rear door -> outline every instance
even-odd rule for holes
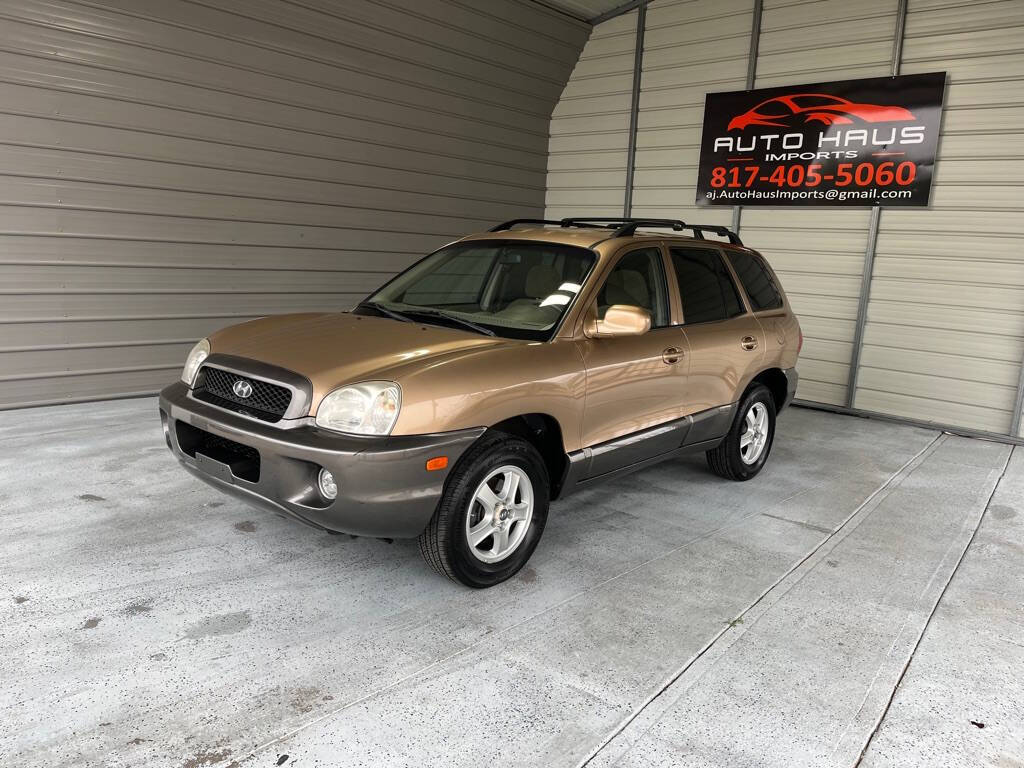
[[[669,251],[679,290],[682,308],[683,328],[689,344],[690,360],[685,397],[684,410],[686,414],[694,414],[735,402],[746,383],[760,371],[766,342],[762,326],[750,311],[744,296],[738,288],[719,248],[712,246],[687,246],[670,246]]]
[[[739,282],[746,294],[751,310],[764,329],[766,340],[764,362],[765,366],[789,367],[795,363],[795,353],[799,346],[800,327],[795,317],[786,305],[784,295],[773,272],[761,256],[753,252],[729,251],[726,255]]]

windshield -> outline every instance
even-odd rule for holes
[[[478,241],[444,247],[401,274],[361,304],[357,311],[375,311],[394,318],[459,327],[499,336],[537,340],[548,340],[580,289],[595,260],[594,254],[586,249],[549,243],[514,241]]]

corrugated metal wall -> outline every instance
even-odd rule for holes
[[[539,214],[543,210],[549,117],[589,32],[588,26],[528,0],[495,0],[482,5],[455,0],[217,0],[200,4],[174,0],[6,0],[0,11],[0,408],[152,392],[174,378],[191,343],[217,327],[267,313],[344,308],[412,260],[450,239],[507,217]]]
[[[962,3],[949,0],[909,0],[902,72],[948,71],[949,75],[931,209],[883,209],[855,405],[860,408],[1003,433],[1010,431],[1024,352],[1024,4],[1018,0]]]
[[[633,11],[596,26],[554,110],[551,122],[547,180],[546,217],[555,218],[581,213],[588,215],[616,216],[622,213],[633,74],[637,12]]]
[[[705,92],[743,89],[746,81],[754,0],[655,0],[648,5],[645,29],[632,214],[730,225],[732,208],[696,208],[694,197]],[[746,208],[742,218],[742,236],[767,255],[780,274],[804,328],[805,342],[800,364],[800,398],[828,404],[844,405],[867,235],[868,210],[819,209],[814,211]],[[573,214],[621,215],[623,206],[635,19],[633,14],[597,26],[553,114],[547,215],[555,217]],[[779,84],[888,74],[895,26],[896,0],[868,0],[851,7],[847,0],[768,0],[763,6],[755,85],[761,88]],[[566,114],[578,115],[581,88],[591,95],[596,86],[602,89],[589,101],[615,108],[606,113],[588,112],[586,121],[559,119]],[[615,151],[596,155],[588,151],[594,138],[569,133],[569,123],[576,131],[609,129],[597,135],[604,149],[614,145]],[[594,77],[584,63],[615,60],[614,76]]]
[[[698,3],[676,0],[659,0],[649,5],[646,18],[637,138],[632,215],[674,218],[705,223],[729,225],[733,215],[730,208],[712,210],[696,208],[694,199],[705,92],[743,89],[746,79],[753,0],[726,0]]]
[[[882,210],[854,408],[1001,434],[1011,433],[1024,353],[1024,18],[1024,5],[1018,0],[910,0],[901,72],[949,71],[950,78],[931,209]],[[753,0],[682,1],[657,0],[647,7],[632,213],[729,223],[730,210],[695,210],[693,201],[704,92],[744,87]],[[740,222],[743,239],[766,254],[779,272],[806,333],[798,398],[838,406],[850,405],[847,388],[869,232],[870,209],[745,208]],[[899,0],[764,0],[755,87],[890,74]],[[625,194],[625,158],[601,167],[600,177],[590,159],[575,166],[564,161],[571,142],[562,142],[554,122],[549,174],[548,215],[585,214],[597,198],[602,213],[620,215]],[[615,95],[617,130],[627,127],[632,53],[620,46]],[[584,56],[601,55],[589,47],[608,37],[604,24],[597,27]],[[565,92],[574,97],[579,86],[575,72]],[[619,148],[626,148],[628,136],[616,133]],[[555,114],[567,108],[565,95]]]
[[[805,341],[799,364],[800,382],[798,397],[806,400],[844,406],[868,231],[869,210],[830,208],[801,209],[746,208],[742,215],[742,238],[767,256],[778,272],[802,325]],[[767,0],[764,4],[755,87],[889,75],[897,11],[897,0],[863,0],[854,4],[845,0]]]

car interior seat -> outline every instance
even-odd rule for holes
[[[646,280],[640,272],[628,269],[616,269],[609,276],[602,290],[598,303],[601,318],[609,306],[619,304],[636,306],[652,311],[650,296]]]
[[[538,264],[529,268],[524,283],[524,290],[525,298],[515,299],[497,314],[502,317],[530,322],[544,322],[553,309],[557,316],[558,308],[554,307],[541,306],[541,302],[557,291],[561,281],[560,273],[553,267],[545,264]]]

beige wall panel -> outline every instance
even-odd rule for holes
[[[425,188],[431,179],[489,183],[497,190],[520,188],[530,191],[543,181],[543,171],[500,164],[494,159],[459,158],[422,151],[313,136],[307,133],[288,142],[288,131],[253,137],[251,144],[239,143],[244,137],[230,131],[230,124],[220,122],[203,138],[166,135],[155,124],[135,130],[91,123],[109,115],[104,109],[75,115],[74,123],[53,115],[69,108],[67,100],[52,99],[46,116],[0,114],[0,128],[12,148],[47,147],[65,151],[79,151],[115,161],[127,158],[176,163],[187,169],[222,169],[304,179],[333,180],[355,180],[370,174],[385,188]],[[46,102],[33,106],[33,89],[0,85],[0,100],[40,112],[47,112]]]
[[[240,291],[234,292],[222,288],[200,293],[192,291],[186,294],[157,292],[109,294],[91,293],[71,293],[55,289],[48,293],[21,293],[2,296],[6,317],[15,318],[5,322],[5,340],[10,338],[10,328],[27,321],[72,322],[110,319],[143,321],[139,332],[148,332],[148,322],[171,318],[202,317],[251,317],[253,303],[258,301],[263,315],[293,312],[337,311],[366,296],[365,292],[347,292],[344,287],[332,289],[328,286],[317,290],[305,290],[301,293]]]
[[[412,58],[395,55],[394,45],[376,52],[349,45],[341,46],[329,37],[311,36],[310,29],[297,30],[259,20],[254,14],[231,15],[212,7],[150,0],[106,0],[102,4],[92,3],[87,14],[76,13],[72,5],[56,7],[44,0],[25,0],[19,3],[17,18],[57,30],[71,30],[84,36],[75,49],[103,50],[103,41],[123,42],[139,46],[141,56],[148,50],[178,53],[213,63],[222,63],[243,70],[316,82],[337,91],[372,96],[385,86],[397,101],[431,107],[432,98],[447,106],[450,99],[463,99],[464,108],[473,115],[472,102],[493,96],[492,86],[473,77],[471,71],[422,67]],[[504,104],[508,109],[521,109],[538,114],[544,113],[548,98],[511,89]],[[447,11],[447,17],[454,32],[470,14]],[[548,47],[572,57],[563,44]],[[494,44],[505,37],[502,32],[491,35]],[[574,58],[562,60],[565,67],[571,67]],[[564,25],[555,23],[551,30],[564,29]],[[433,3],[435,13],[444,10]]]
[[[149,395],[165,386],[180,374],[181,366],[168,364],[151,368],[120,367],[104,371],[85,370],[72,372],[62,371],[49,371],[47,375],[21,378],[0,378],[0,401],[13,404],[8,407],[22,407],[88,400],[105,399]]]
[[[553,114],[550,129],[545,217],[555,219],[576,215],[621,216],[623,207],[637,12],[633,11],[595,26]]]
[[[858,382],[857,407],[1001,433],[1010,431],[1024,348],[1024,136],[1020,128],[1024,113],[1024,5],[1018,2],[960,3],[936,0],[918,0],[909,4],[903,72],[948,71],[949,79],[931,210],[883,211],[864,348],[865,367]],[[899,387],[901,375],[914,375],[914,388]]]
[[[345,309],[391,275],[439,245],[502,219],[540,214],[544,206],[550,116],[589,34],[589,26],[526,0],[495,0],[479,7],[429,0],[282,3],[278,0],[222,0],[204,5],[175,0],[24,0],[0,3],[0,137],[0,408],[148,393],[174,378],[190,343],[221,326],[269,313]]]
[[[903,73],[947,70],[950,74],[930,208],[886,208],[882,213],[855,407],[900,416],[1005,433],[1011,424],[1024,347],[1024,109],[1024,4],[1014,0],[910,0],[901,66]],[[730,223],[731,209],[696,209],[693,201],[705,93],[743,88],[746,73],[752,0],[693,1],[655,0],[648,6],[639,106],[632,214]],[[807,208],[747,208],[743,213],[740,233],[746,243],[765,253],[782,277],[805,333],[799,398],[844,406],[870,217],[869,209]],[[631,70],[628,21],[617,20],[618,27],[598,28],[557,107],[548,163],[548,211],[556,216],[584,211],[618,216],[623,195]],[[765,0],[755,84],[759,87],[885,75],[890,73],[898,0]]]
[[[750,39],[752,1],[730,0],[720,4],[674,2],[669,0],[651,2],[647,15],[638,125],[636,167],[633,194],[633,215],[665,217],[718,225],[730,224],[731,210],[696,209],[694,197],[705,92],[742,88],[745,80]]]
[[[14,351],[60,349],[97,348],[96,338],[104,339],[98,344],[105,347],[126,346],[146,346],[160,344],[185,344],[208,333],[215,328],[256,318],[256,315],[242,316],[232,318],[207,316],[187,318],[170,318],[154,319],[141,325],[138,319],[112,320],[85,320],[61,323],[45,322],[24,322],[9,326],[14,344],[5,346],[6,351]],[[20,346],[16,343],[19,338],[29,342]]]
[[[384,271],[394,273],[422,255],[418,249],[404,252],[394,248],[383,250],[288,248],[250,245],[119,240],[96,238],[66,238],[58,236],[29,236],[7,235],[3,242],[8,248],[0,257],[0,264],[119,265],[177,268],[232,269],[236,280],[240,278],[239,269],[298,269],[313,272],[335,272]]]
[[[956,390],[952,393],[960,399],[953,401],[945,398],[933,399],[917,392],[917,386],[921,377],[906,379],[902,377],[893,379],[874,369],[865,368],[861,375],[872,392],[873,411],[918,420],[935,422],[938,414],[944,424],[973,425],[972,428],[995,433],[1005,430],[1009,412],[976,405],[966,401],[968,395]]]
[[[778,272],[801,323],[805,341],[799,365],[801,380],[797,395],[802,400],[844,405],[869,217],[867,209],[812,208],[746,208],[742,213],[741,235],[745,243],[764,253]],[[854,4],[841,0],[816,0],[809,2],[766,0],[764,7],[755,86],[763,87],[888,74],[896,12],[896,0],[871,0]]]

